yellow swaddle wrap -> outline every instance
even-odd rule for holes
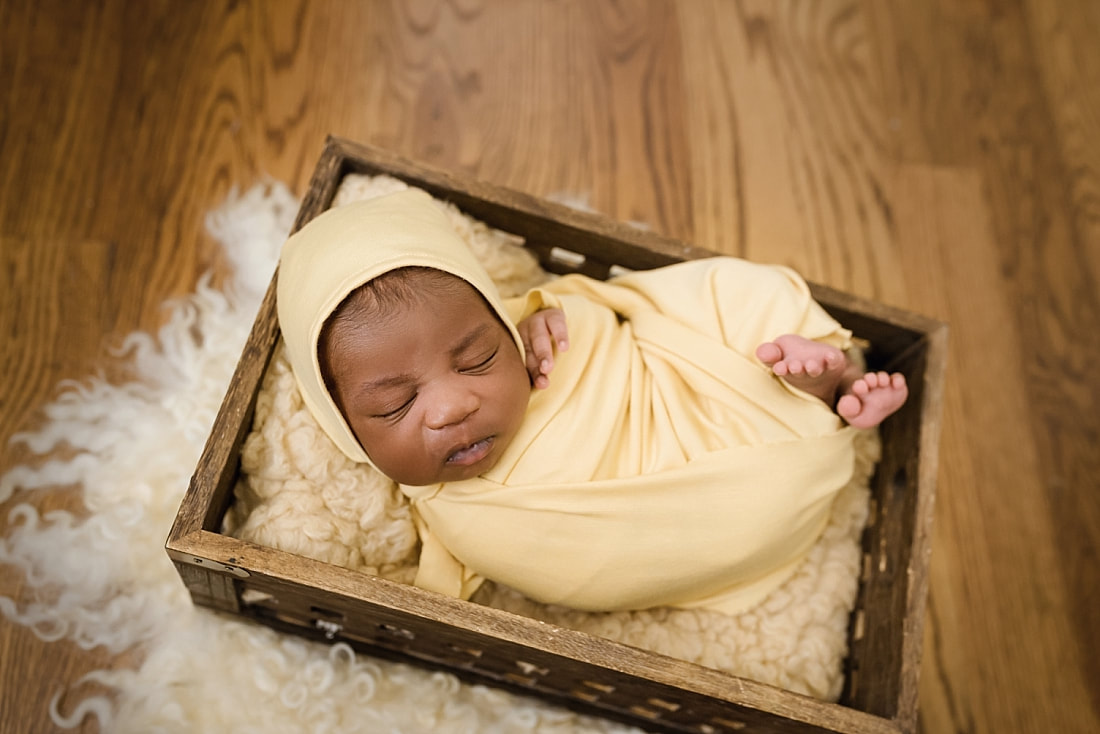
[[[703,606],[733,613],[754,604],[789,576],[817,539],[828,518],[832,499],[848,480],[853,464],[852,431],[823,403],[774,377],[752,356],[757,345],[788,332],[846,347],[850,336],[812,300],[802,280],[786,269],[726,258],[693,261],[654,271],[628,274],[605,283],[578,276],[563,277],[518,299],[503,302],[439,210],[423,192],[407,191],[324,213],[287,242],[279,275],[279,314],[289,359],[310,410],[333,440],[355,461],[369,460],[325,390],[316,355],[319,327],[349,291],[385,271],[408,265],[430,265],[464,278],[482,292],[521,346],[513,324],[541,307],[562,307],[568,323],[570,350],[557,356],[548,389],[533,392],[522,428],[494,467],[474,480],[400,489],[412,500],[422,544],[417,586],[468,598],[486,577],[515,588],[536,600],[590,610],[636,609],[662,605]]]

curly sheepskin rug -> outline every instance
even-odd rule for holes
[[[7,536],[0,539],[0,562],[22,568],[31,592],[23,599],[0,598],[0,612],[47,640],[70,640],[88,649],[100,645],[115,653],[131,652],[138,668],[96,671],[87,678],[109,689],[110,695],[66,696],[66,714],[59,712],[60,689],[49,709],[57,725],[72,728],[91,715],[105,732],[623,732],[636,730],[489,688],[463,683],[453,676],[358,655],[345,644],[314,644],[194,607],[162,547],[296,212],[297,202],[284,186],[271,182],[234,197],[207,218],[210,232],[223,244],[233,275],[221,291],[202,278],[191,297],[169,304],[169,319],[157,334],[133,333],[123,343],[135,381],[116,385],[94,378],[72,385],[46,410],[43,427],[14,437],[43,459],[0,476],[0,500],[57,486],[80,486],[86,511],[79,517],[60,511],[42,517],[30,503],[15,504]],[[859,558],[858,539],[866,514],[866,486],[878,445],[869,433],[856,472],[861,478],[837,501],[830,526],[801,572],[760,606],[739,618],[703,619],[694,613],[664,610],[620,615],[585,615],[537,607],[505,589],[493,589],[482,602],[701,663],[827,700],[840,694],[848,615],[856,592]],[[235,533],[273,546],[301,544],[308,518],[281,516],[276,508],[294,503],[276,483],[238,488],[238,507],[226,523]],[[313,535],[303,553],[369,572],[407,576],[413,545],[404,541],[399,559],[374,560],[358,540]],[[354,505],[313,503],[328,528],[359,522]],[[276,427],[268,447],[252,441],[255,454],[283,451]],[[277,360],[268,380],[273,387],[288,381]],[[380,182],[362,181],[355,185],[371,189]]]

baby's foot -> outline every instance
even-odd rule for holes
[[[756,356],[777,376],[781,377],[794,387],[816,396],[831,405],[848,363],[844,353],[837,348],[796,335],[790,334],[778,337],[775,341],[761,344],[756,351]]]
[[[904,376],[899,373],[888,374],[884,372],[869,372],[854,381],[837,402],[836,412],[851,425],[857,428],[869,428],[877,425],[901,407],[908,395],[908,388]]]

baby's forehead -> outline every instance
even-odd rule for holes
[[[426,363],[438,359],[461,360],[495,347],[508,332],[497,314],[479,298],[477,292],[469,287],[465,293],[453,294],[432,291],[403,302],[394,302],[385,314],[365,316],[361,313],[349,313],[331,324],[318,351],[327,354],[327,363],[340,369],[340,365],[365,369],[368,364],[375,370],[392,371],[399,364]]]
[[[351,291],[336,308],[330,318],[339,319],[345,313],[354,313],[364,317],[382,317],[405,312],[411,307],[430,301],[446,302],[462,295],[477,291],[466,281],[445,271],[424,267],[404,267],[388,271],[365,282]]]
[[[352,328],[360,331],[375,324],[383,331],[395,321],[402,321],[412,312],[419,312],[423,318],[432,320],[444,314],[452,315],[465,322],[473,323],[489,317],[499,321],[499,317],[482,294],[467,281],[444,271],[423,267],[408,267],[389,271],[366,282],[354,289],[333,311],[328,318],[323,331],[338,335]]]

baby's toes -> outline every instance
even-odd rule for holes
[[[848,394],[840,397],[837,403],[836,410],[838,415],[848,421],[850,421],[860,414],[862,408],[862,404],[860,400],[856,395]]]
[[[782,359],[782,351],[780,347],[773,342],[767,342],[758,346],[756,350],[756,355],[765,365],[772,366]]]

